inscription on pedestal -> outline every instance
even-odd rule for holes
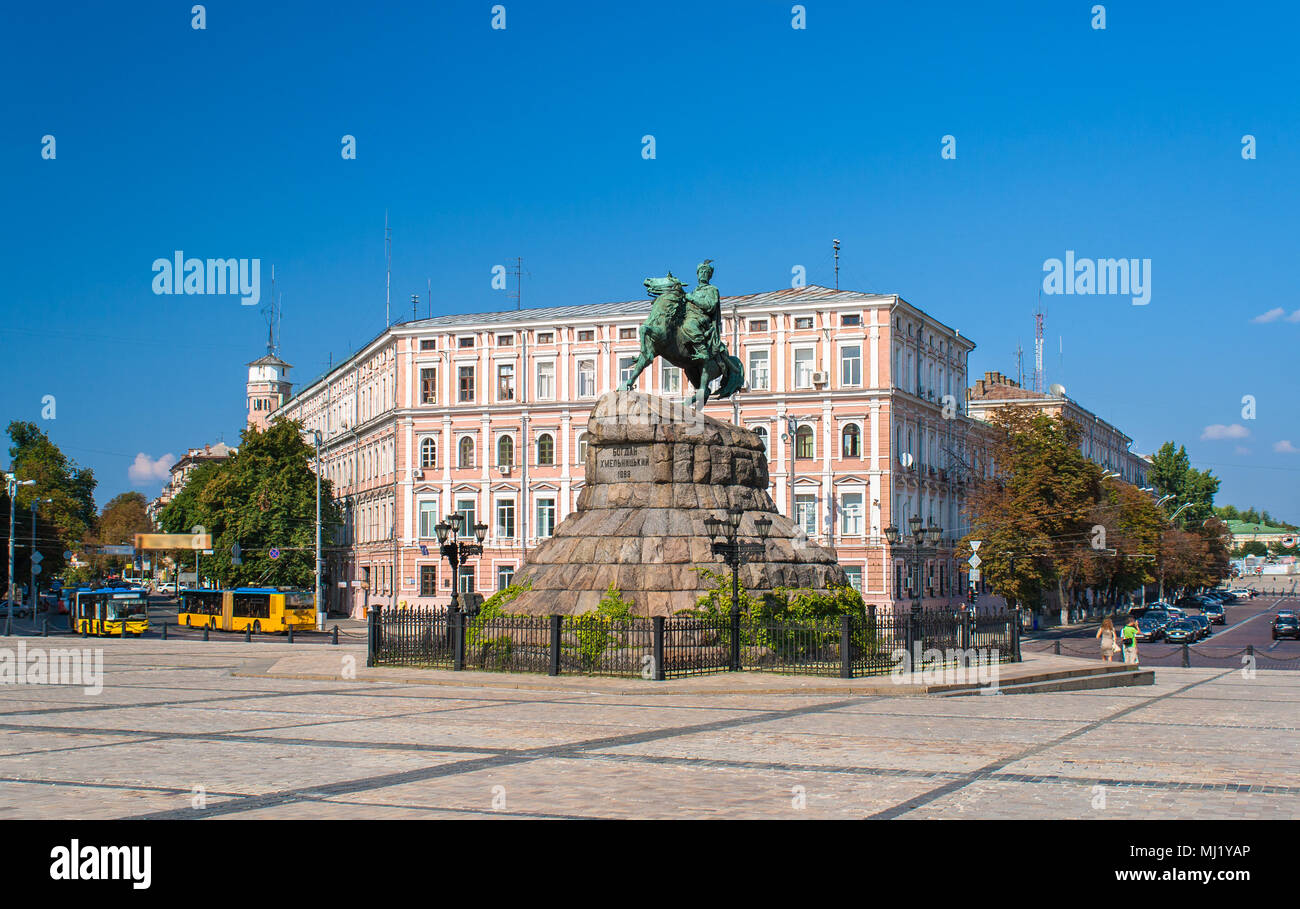
[[[595,483],[605,483],[650,482],[652,477],[650,465],[650,445],[625,445],[600,448],[596,450],[596,460]]]

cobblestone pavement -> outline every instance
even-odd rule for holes
[[[598,817],[641,818],[1300,818],[1300,672],[1259,672],[1250,679],[1231,669],[1158,669],[1155,686],[1016,696],[900,697],[830,692],[675,693],[585,690],[581,681],[549,689],[245,677],[291,647],[187,642],[77,640],[76,645],[104,647],[104,688],[97,696],[65,685],[0,685],[0,818],[309,818]],[[340,646],[337,653],[364,659],[360,648]]]

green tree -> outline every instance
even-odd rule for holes
[[[60,573],[64,564],[62,553],[80,543],[96,521],[94,491],[96,483],[92,470],[81,468],[64,454],[33,422],[12,421],[6,430],[12,443],[9,449],[11,469],[20,480],[35,480],[35,486],[19,487],[15,511],[16,575],[19,583],[30,576],[31,501],[39,499],[37,521],[37,548],[43,556],[41,577],[46,580]],[[9,507],[8,497],[1,494],[3,520],[0,524],[0,543],[7,552]],[[0,589],[7,588],[7,558],[0,558]]]
[[[151,533],[153,526],[146,509],[147,501],[143,495],[135,490],[115,496],[104,508],[90,537],[96,543],[103,545],[133,545],[136,533]],[[125,557],[101,557],[95,560],[103,569],[118,569],[128,561]]]
[[[1153,457],[1151,467],[1148,472],[1148,481],[1160,496],[1174,496],[1165,506],[1167,513],[1173,514],[1184,505],[1188,506],[1179,513],[1176,523],[1180,528],[1189,529],[1200,525],[1214,514],[1213,500],[1221,481],[1209,471],[1201,471],[1192,467],[1184,446],[1174,447],[1174,442],[1166,442]]]
[[[226,460],[198,468],[183,491],[164,510],[161,520],[169,532],[187,532],[198,523],[213,535],[214,555],[203,559],[203,572],[225,586],[256,585],[310,587],[314,582],[314,555],[316,476],[312,469],[314,450],[301,438],[302,426],[298,421],[278,420],[263,432],[251,427],[244,431],[238,453]],[[322,477],[322,546],[330,545],[331,529],[342,522],[340,512],[333,499],[331,483]],[[234,565],[232,548],[238,542],[243,564]],[[269,558],[272,547],[280,551],[279,559]]]

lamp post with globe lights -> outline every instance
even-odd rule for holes
[[[739,623],[740,615],[738,570],[740,565],[751,558],[762,557],[766,551],[765,543],[773,522],[764,514],[754,520],[755,532],[759,542],[745,542],[741,541],[740,526],[744,513],[742,508],[734,507],[728,509],[724,518],[711,515],[703,522],[712,541],[711,552],[715,555],[720,555],[732,571],[732,593],[730,667],[732,671],[740,671],[740,654]]]
[[[450,562],[452,573],[453,594],[450,609],[453,613],[457,611],[460,600],[459,582],[460,580],[459,569],[471,556],[482,555],[483,549],[482,543],[489,527],[481,522],[473,525],[474,540],[461,540],[461,531],[465,524],[465,516],[459,512],[449,514],[435,528],[441,554]]]

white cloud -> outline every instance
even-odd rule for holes
[[[1273,449],[1275,452],[1284,453],[1300,453],[1300,448],[1295,447],[1290,440],[1280,440],[1274,444]]]
[[[152,460],[145,452],[141,452],[136,455],[134,462],[128,467],[128,475],[133,485],[144,486],[163,482],[170,477],[169,469],[176,461],[175,455],[168,453],[161,456],[156,460]]]
[[[1234,450],[1237,455],[1251,455],[1251,449],[1247,448],[1248,447],[1237,445]]]
[[[1298,310],[1293,311],[1290,315],[1286,317],[1286,321],[1291,322],[1300,322],[1300,309],[1296,309]]]
[[[1206,426],[1201,435],[1201,440],[1241,439],[1249,436],[1249,430],[1239,424],[1234,424],[1229,425],[1217,424]]]
[[[1285,310],[1280,307],[1276,307],[1258,316],[1254,317],[1251,321],[1254,323],[1267,323],[1275,321],[1285,315]]]

